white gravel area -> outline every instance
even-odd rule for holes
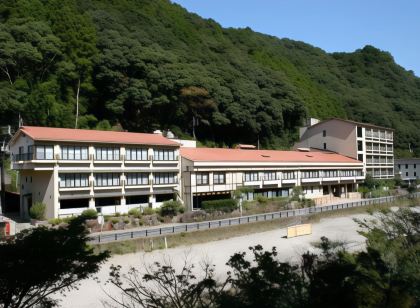
[[[227,268],[225,264],[231,255],[236,252],[247,251],[249,246],[260,244],[266,249],[276,246],[281,260],[297,261],[300,254],[312,248],[311,243],[318,241],[323,235],[333,240],[347,241],[354,250],[363,247],[364,238],[357,233],[358,226],[352,219],[368,217],[365,213],[346,217],[325,218],[312,226],[313,234],[289,239],[285,238],[286,229],[280,229],[222,240],[189,246],[184,246],[163,250],[159,250],[147,253],[142,252],[130,254],[114,256],[104,264],[97,275],[99,283],[92,279],[83,281],[78,289],[67,293],[65,297],[60,295],[62,307],[71,307],[90,308],[103,307],[102,301],[108,299],[104,291],[113,293],[113,289],[104,283],[108,277],[110,264],[120,265],[125,269],[132,266],[142,269],[145,264],[149,264],[155,261],[161,261],[169,259],[177,269],[182,265],[186,257],[192,262],[198,264],[204,261],[210,262],[216,266],[216,274],[221,278],[225,275]]]

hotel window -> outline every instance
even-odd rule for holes
[[[318,171],[305,171],[303,172],[302,173],[302,178],[318,178],[319,176],[319,175]]]
[[[175,152],[174,150],[160,149],[155,149],[154,152],[154,160],[163,161],[171,161],[176,160],[175,157]]]
[[[88,158],[88,149],[87,147],[69,146],[62,146],[61,149],[61,159],[64,160],[87,160]]]
[[[126,151],[126,160],[133,161],[144,161],[148,160],[148,150],[145,148],[127,148]]]
[[[214,172],[213,175],[213,184],[225,184],[225,173],[223,172]]]
[[[282,179],[295,179],[296,177],[295,172],[293,171],[284,171],[282,174]]]
[[[416,169],[416,164],[413,165],[414,169]]]
[[[154,184],[174,184],[177,182],[176,177],[176,173],[154,173]]]
[[[201,172],[202,173],[196,173],[196,185],[208,185],[209,183],[209,175],[210,174]]]
[[[64,188],[81,187],[88,187],[88,178],[89,178],[88,174],[61,174],[59,175],[60,181],[59,186]]]
[[[358,143],[358,151],[363,151],[363,142],[361,141],[356,142]]]
[[[53,158],[53,146],[36,146],[36,159],[41,160],[52,160]]]
[[[126,174],[127,182],[127,186],[142,185],[147,185],[149,182],[149,174],[147,173],[128,173]]]
[[[358,160],[363,162],[363,154],[358,154]]]
[[[325,136],[326,138],[326,130],[323,130],[323,134],[322,132],[324,138]]]
[[[338,177],[338,170],[326,170],[322,173],[324,173],[324,177],[332,178],[334,177]]]
[[[323,143],[323,149],[326,150],[327,148],[327,144],[325,143]]]
[[[408,172],[406,172],[406,176],[408,176]]]
[[[408,164],[405,164],[405,169],[408,169]]]
[[[98,173],[96,174],[95,175],[95,186],[101,187],[112,186],[119,186],[120,184],[120,174],[116,173]]]
[[[246,182],[253,181],[258,181],[258,172],[246,172],[245,175],[245,180]]]
[[[357,127],[357,137],[362,137],[362,127]]]
[[[416,172],[414,172],[414,177],[416,177]]]
[[[95,160],[108,161],[113,161],[120,160],[120,148],[114,147],[99,147],[95,148]]]
[[[264,172],[264,180],[276,180],[276,172],[274,171],[268,171]]]

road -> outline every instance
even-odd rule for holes
[[[125,269],[131,266],[142,268],[147,264],[157,261],[169,260],[175,268],[180,268],[186,257],[197,265],[201,262],[208,261],[215,265],[217,277],[223,278],[227,270],[226,262],[230,256],[239,251],[246,251],[248,247],[260,244],[265,248],[277,247],[280,259],[290,261],[297,260],[300,254],[312,248],[311,243],[318,241],[323,235],[331,239],[346,241],[353,250],[363,248],[364,238],[357,233],[358,226],[352,219],[368,217],[364,214],[345,217],[326,218],[313,225],[313,231],[312,235],[288,239],[284,238],[286,230],[280,229],[222,240],[189,246],[178,247],[165,250],[160,250],[147,253],[137,253],[114,256],[104,264],[97,275],[99,283],[92,279],[83,281],[79,289],[67,293],[65,297],[58,296],[61,300],[61,306],[68,308],[78,307],[83,308],[90,308],[103,307],[102,301],[108,299],[104,291],[115,294],[115,290],[105,284],[111,264],[120,265]]]

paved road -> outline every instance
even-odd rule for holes
[[[229,257],[236,252],[242,251],[246,251],[249,246],[261,244],[267,249],[271,249],[272,246],[276,246],[279,252],[279,257],[283,260],[296,260],[299,255],[309,249],[313,249],[310,244],[319,240],[321,236],[326,236],[331,239],[347,241],[354,250],[363,247],[364,239],[357,232],[358,225],[352,219],[367,217],[367,215],[353,215],[355,216],[322,219],[319,223],[313,225],[313,234],[308,236],[299,237],[290,239],[283,238],[286,233],[286,229],[280,229],[217,241],[195,245],[188,247],[184,246],[165,250],[155,251],[148,253],[137,253],[117,256],[113,256],[102,268],[98,275],[100,283],[90,280],[83,281],[79,289],[68,293],[66,297],[59,296],[62,300],[62,306],[67,308],[71,307],[90,308],[103,307],[101,300],[107,300],[104,290],[111,293],[116,292],[110,286],[104,284],[108,274],[110,264],[117,264],[122,265],[125,269],[132,265],[141,268],[145,265],[157,260],[161,261],[166,259],[170,259],[172,264],[178,269],[184,261],[186,257],[192,262],[198,264],[204,260],[209,261],[216,265],[216,274],[221,278],[225,276],[227,269],[225,264]]]

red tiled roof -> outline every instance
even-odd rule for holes
[[[136,133],[126,132],[108,131],[62,128],[42,127],[28,126],[22,126],[18,133],[24,133],[36,141],[53,141],[97,143],[131,144],[146,145],[180,146],[179,144],[158,134]]]
[[[207,162],[284,162],[325,163],[339,163],[362,164],[360,161],[338,154],[330,152],[312,152],[288,151],[266,150],[246,150],[238,149],[216,148],[180,148],[181,156],[192,161]]]

